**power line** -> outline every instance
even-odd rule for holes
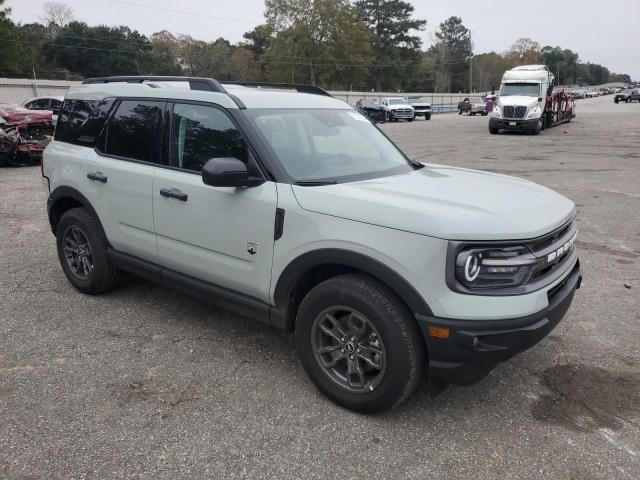
[[[202,17],[219,20],[253,25],[256,22],[245,21],[247,20],[236,19],[216,16],[200,13],[167,8],[133,2],[122,0],[109,0],[110,2],[150,9],[172,13],[176,13],[191,16]]]

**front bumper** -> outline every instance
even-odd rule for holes
[[[539,124],[540,120],[539,118],[528,120],[513,120],[491,117],[489,123],[489,127],[493,129],[513,131],[532,131],[537,129]]]
[[[463,385],[470,385],[483,378],[499,363],[535,345],[554,329],[564,316],[571,305],[576,289],[580,288],[582,277],[578,262],[566,278],[547,292],[549,306],[539,312],[525,317],[497,320],[461,320],[434,317],[416,314],[416,318],[426,341],[429,359],[429,376],[434,380]],[[437,329],[448,329],[448,338],[431,336],[429,327]]]
[[[395,119],[410,119],[414,118],[414,113],[412,110],[411,112],[399,111],[391,110],[390,113],[391,117]]]

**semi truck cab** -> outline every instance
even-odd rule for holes
[[[544,115],[547,102],[547,97],[553,89],[555,82],[555,78],[545,65],[528,65],[517,67],[504,73],[496,105],[491,114],[489,125],[490,133],[495,134],[501,130],[514,131],[527,131],[537,135],[544,127]]]

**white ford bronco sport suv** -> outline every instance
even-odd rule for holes
[[[89,80],[68,90],[53,140],[44,153],[43,169],[49,188],[48,213],[62,268],[70,282],[82,293],[99,294],[116,287],[120,272],[133,273],[295,333],[297,349],[308,376],[328,398],[347,408],[367,413],[388,409],[408,398],[425,372],[436,381],[467,385],[480,379],[499,363],[534,345],[552,330],[568,310],[582,277],[576,251],[575,204],[561,195],[528,181],[484,172],[411,162],[376,126],[344,102],[313,86],[270,84],[221,84],[211,79],[176,77],[114,77]]]

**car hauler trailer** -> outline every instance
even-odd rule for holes
[[[555,78],[545,65],[527,65],[517,67],[504,73],[498,98],[496,105],[491,113],[489,124],[489,130],[491,134],[498,134],[501,130],[510,131],[521,131],[537,134],[544,129],[548,128],[570,121],[575,115],[575,102],[572,96],[562,90],[554,92]]]

